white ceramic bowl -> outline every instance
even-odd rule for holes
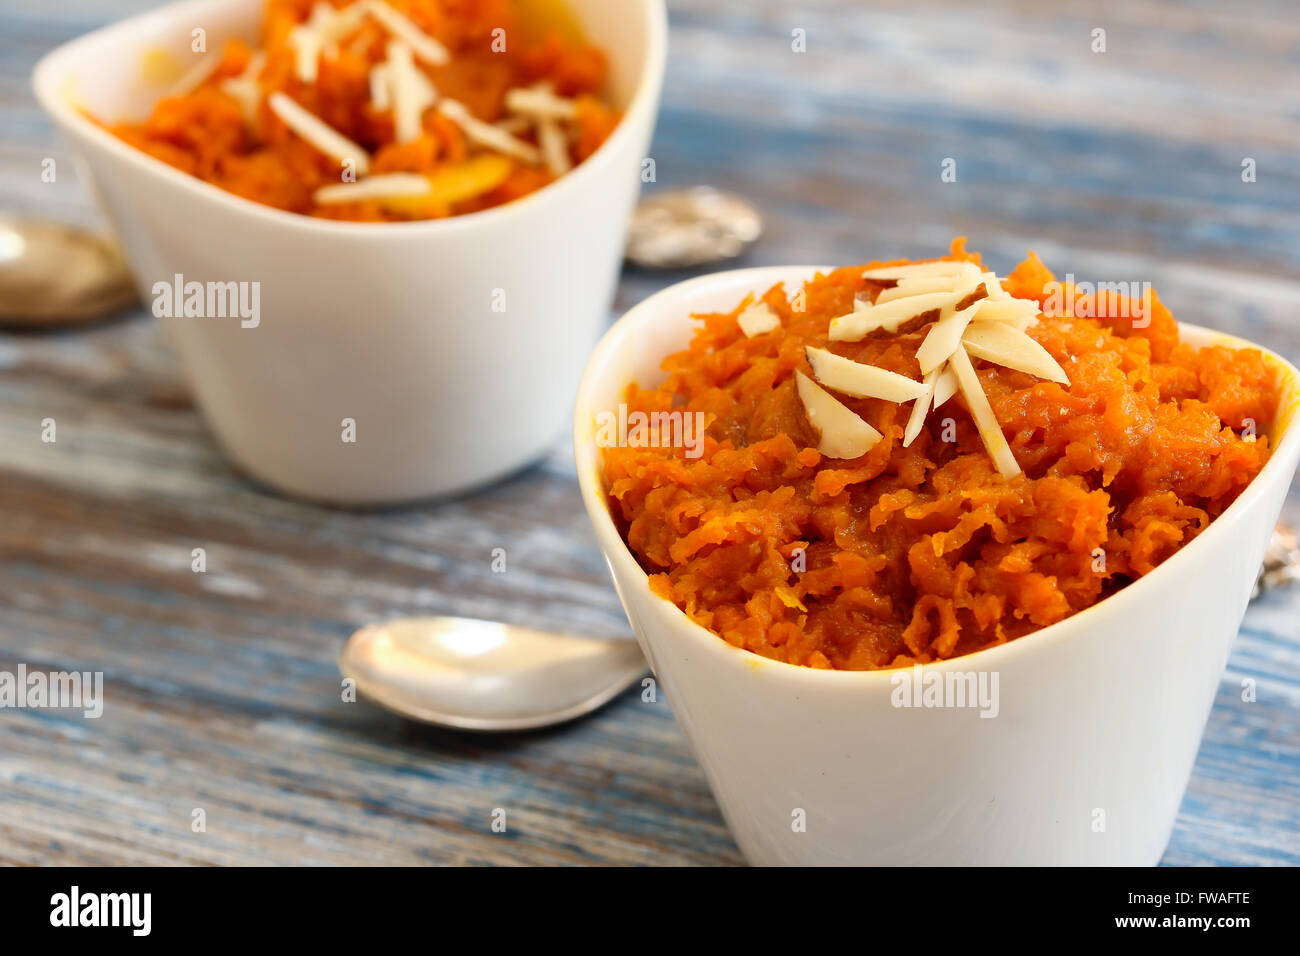
[[[1300,457],[1300,371],[1273,355],[1285,384],[1275,454],[1260,475],[1211,527],[1157,570],[1073,618],[1004,645],[925,668],[926,672],[998,674],[998,713],[986,720],[977,709],[904,709],[891,704],[898,671],[840,672],[803,668],[769,660],[731,646],[650,591],[646,574],[624,544],[611,518],[599,467],[594,416],[617,407],[628,381],[661,382],[660,360],[689,343],[693,312],[729,311],[747,293],[783,281],[793,288],[817,271],[810,267],[780,267],[722,273],[675,285],[633,309],[608,332],[589,361],[575,412],[575,450],[583,498],[628,616],[746,858],[757,864],[1156,864],[1167,844],[1214,695],[1264,553]],[[1184,324],[1189,342],[1248,344]],[[801,810],[807,829],[796,831]]]
[[[40,60],[32,79],[37,98],[82,159],[97,198],[123,243],[145,303],[159,280],[260,282],[260,325],[244,329],[237,319],[163,318],[205,417],[231,458],[256,479],[292,495],[344,504],[388,503],[460,491],[502,476],[537,458],[563,433],[584,358],[605,324],[621,262],[626,225],[639,190],[641,166],[654,125],[666,54],[666,15],[662,0],[567,0],[590,40],[610,53],[610,97],[626,116],[599,152],[557,183],[507,206],[449,220],[395,224],[329,222],[291,214],[240,199],[133,149],[85,118],[76,106],[107,119],[145,116],[162,91],[140,78],[144,53],[161,49],[188,57],[192,28],[203,26],[212,52],[233,36],[255,39],[263,0],[198,0],[165,7],[67,43]],[[344,442],[344,419],[355,420],[355,442]]]

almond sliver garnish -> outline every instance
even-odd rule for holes
[[[322,0],[315,4],[308,19],[290,30],[288,40],[294,51],[295,77],[303,83],[315,83],[318,76],[318,61],[322,54],[336,55],[338,43],[359,26],[366,12],[364,4],[356,4],[344,8],[336,9]]]
[[[516,115],[501,119],[493,124],[496,128],[513,136],[518,136],[528,132],[533,129],[534,123],[528,116]]]
[[[975,317],[977,322],[1002,322],[1022,330],[1036,323],[1040,308],[1035,300],[1008,298],[989,298],[980,300],[980,308]]]
[[[982,440],[999,473],[1008,478],[1019,475],[1021,470],[1003,433],[971,362],[964,349],[958,347],[949,360],[949,366],[955,374],[960,390],[965,398]]]
[[[930,330],[915,355],[923,375],[927,375],[933,370],[939,368],[955,353],[961,350],[963,334],[977,311],[978,304],[974,304],[958,312],[943,316]],[[970,293],[961,293],[962,299]]]
[[[904,323],[937,311],[938,319],[929,327],[915,355],[924,380],[919,381],[815,347],[804,348],[815,381],[796,370],[797,389],[811,423],[820,435],[820,453],[833,458],[855,458],[884,437],[816,383],[847,396],[914,403],[904,430],[903,446],[910,446],[924,429],[927,416],[961,391],[987,451],[1000,474],[1008,478],[1022,473],[975,371],[972,356],[1037,377],[1069,385],[1065,372],[1047,350],[1023,331],[1038,320],[1039,303],[1010,297],[995,272],[985,271],[972,262],[939,260],[863,271],[866,280],[895,281],[896,285],[878,292],[873,303],[860,294],[853,312],[830,320],[829,340],[854,343],[877,331],[895,334]]]
[[[354,184],[335,184],[318,189],[313,198],[322,205],[351,202],[374,201],[397,211],[412,212],[418,205],[433,202],[446,207],[472,199],[496,188],[508,178],[514,167],[510,159],[494,154],[482,154],[455,165],[443,167],[429,174],[395,173],[367,177]]]
[[[1069,385],[1069,380],[1064,370],[1044,347],[1024,332],[1010,325],[996,322],[976,323],[966,330],[962,340],[967,352],[973,356],[1009,368],[1062,384]]]
[[[775,330],[781,325],[779,316],[765,303],[760,302],[750,306],[739,315],[737,321],[743,333],[749,338]]]
[[[824,349],[808,347],[804,350],[816,380],[829,389],[859,398],[878,398],[898,404],[919,399],[928,392],[926,384],[888,370],[857,362]]]
[[[830,325],[829,336],[832,341],[858,341],[875,331],[882,330],[892,333],[903,323],[925,312],[942,308],[953,300],[954,293],[938,292],[897,299],[887,303],[860,307],[850,314],[833,319]]]
[[[248,125],[255,125],[262,93],[259,81],[259,77],[266,61],[265,54],[259,51],[252,55],[244,72],[237,76],[221,81],[220,87],[225,94],[236,100]]]
[[[427,196],[432,190],[432,184],[427,176],[409,173],[394,173],[369,177],[356,183],[335,184],[319,188],[314,195],[315,201],[321,205],[399,198],[413,198]]]
[[[853,411],[841,403],[800,371],[796,370],[795,374],[797,391],[811,425],[819,434],[818,451],[827,457],[839,459],[854,459],[861,456],[882,439],[882,435]]]
[[[576,101],[557,96],[548,86],[536,86],[532,88],[513,88],[506,93],[504,103],[508,112],[525,114],[536,118],[563,121],[574,121],[577,117],[577,106]]]
[[[477,119],[462,102],[451,99],[443,99],[437,107],[440,112],[458,125],[468,138],[479,145],[516,158],[531,165],[541,165],[542,155],[538,148],[515,137],[491,124]]]
[[[287,39],[294,52],[294,74],[296,79],[307,84],[315,83],[318,75],[318,61],[323,48],[323,41],[319,34],[307,23],[293,27],[287,35]]]
[[[988,294],[988,300],[993,301],[1011,300],[1011,296],[1002,285],[1000,280],[994,275],[991,281],[987,284]]]
[[[361,25],[367,12],[364,2],[336,9],[324,0],[320,0],[314,6],[308,23],[319,34],[321,39],[326,46],[340,43]]]
[[[981,269],[972,262],[939,260],[930,262],[879,268],[865,271],[862,277],[873,280],[899,280],[917,278],[931,278],[941,276],[950,276],[963,279],[976,279],[981,273]]]
[[[875,301],[875,305],[882,305],[894,300],[923,294],[941,292],[954,292],[960,277],[954,276],[936,276],[902,280],[896,286],[882,290],[878,295]]]
[[[941,370],[935,369],[925,377],[924,382],[926,389],[925,394],[915,402],[905,430],[903,446],[908,448],[920,433],[923,427],[929,411]]]
[[[547,117],[540,117],[537,124],[537,135],[543,159],[549,173],[558,177],[571,170],[570,143],[568,135],[557,120]]]
[[[390,91],[391,83],[391,69],[390,64],[386,61],[377,64],[372,68],[369,77],[370,100],[372,108],[379,112],[387,112],[392,106]]]
[[[411,46],[401,40],[391,40],[387,47],[387,60],[388,68],[385,76],[389,89],[396,142],[401,143],[411,142],[420,136],[423,131],[422,119],[425,110],[435,102],[437,93],[425,75],[415,65]]]
[[[282,92],[274,92],[268,99],[268,106],[292,131],[326,155],[341,161],[352,160],[356,172],[363,175],[369,171],[370,157],[363,147],[344,136]]]
[[[936,410],[944,405],[958,390],[958,382],[951,368],[946,365],[939,373],[938,381],[936,381],[932,403],[932,409]]]
[[[381,26],[391,34],[409,44],[418,58],[436,66],[441,66],[450,62],[450,54],[446,47],[438,41],[424,32],[408,17],[381,0],[362,0],[361,5]]]

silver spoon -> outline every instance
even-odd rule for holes
[[[684,269],[714,265],[740,257],[761,237],[764,226],[762,215],[753,203],[739,195],[704,186],[657,191],[639,202],[630,224],[626,249],[626,260],[644,269]]]
[[[39,221],[0,219],[0,327],[38,329],[71,326],[87,322],[136,302],[137,295],[126,262],[115,240],[80,228]]]
[[[400,619],[361,628],[347,642],[338,661],[343,676],[354,680],[358,692],[382,707],[416,720],[445,727],[477,731],[516,731],[544,727],[574,719],[599,708],[647,674],[649,669],[636,642],[630,639],[600,639],[553,633],[496,622],[450,617]]]
[[[1265,554],[1263,565],[1252,594],[1252,600],[1267,592],[1282,589],[1300,583],[1300,537],[1294,529],[1285,523],[1279,523],[1274,530]]]

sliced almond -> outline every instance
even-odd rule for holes
[[[569,136],[559,122],[548,117],[541,117],[537,124],[537,136],[544,162],[550,175],[558,177],[570,171],[572,167]]]
[[[819,434],[818,451],[827,457],[846,460],[860,457],[883,438],[882,434],[800,371],[795,371],[797,391],[811,425]]]
[[[1022,330],[1036,323],[1040,305],[1035,301],[1007,297],[1001,298],[991,297],[980,301],[980,308],[975,317],[978,322],[1002,322]]]
[[[737,319],[739,326],[748,339],[774,330],[781,325],[779,316],[765,303],[759,302],[747,308]]]
[[[237,102],[244,116],[246,123],[250,126],[256,125],[262,93],[259,78],[266,61],[265,54],[259,51],[252,55],[246,68],[239,76],[225,79],[220,84],[221,90]]]
[[[933,370],[939,368],[956,352],[961,351],[962,337],[978,308],[978,304],[941,316],[940,320],[931,327],[925,339],[915,354],[922,374],[927,375]]]
[[[368,177],[356,183],[335,184],[319,188],[314,195],[315,202],[324,205],[401,198],[414,198],[426,196],[432,192],[432,184],[427,176],[409,173],[395,173]]]
[[[571,122],[577,119],[577,103],[573,100],[557,96],[548,85],[540,85],[530,88],[517,88],[509,90],[505,95],[504,104],[509,112],[526,114],[535,118]]]
[[[1021,471],[976,374],[970,359],[965,350],[959,348],[952,355],[949,362],[983,442],[999,473],[1008,478],[1019,475]]]
[[[268,98],[268,106],[296,134],[326,155],[341,161],[352,161],[358,174],[364,174],[369,171],[370,157],[363,147],[339,133],[323,121],[283,93],[277,91]]]
[[[972,356],[1041,378],[1068,385],[1069,379],[1062,367],[1044,347],[1024,332],[1006,324],[995,322],[981,322],[973,325],[965,331],[962,340],[968,353]]]
[[[286,38],[294,53],[294,74],[296,79],[305,84],[315,83],[318,75],[318,63],[324,44],[321,36],[308,22],[291,28]]]
[[[1006,297],[1006,293],[1002,288],[1000,281],[994,272],[983,272],[979,277],[975,285],[976,290],[982,285],[985,291],[984,299],[994,300]]]
[[[926,391],[915,403],[905,429],[903,447],[909,447],[920,434],[929,411],[936,386],[941,371],[937,369],[926,376],[924,380]]]
[[[436,92],[427,78],[415,65],[411,46],[400,40],[391,40],[387,46],[388,80],[391,99],[395,138],[398,143],[412,142],[423,133],[423,113],[436,101]]]
[[[451,99],[443,99],[438,106],[439,111],[458,125],[468,138],[480,145],[513,157],[531,165],[541,165],[542,155],[538,148],[515,137],[493,125],[477,119],[462,102]]]
[[[849,459],[859,457],[884,437],[825,389],[860,398],[914,403],[902,437],[904,446],[910,446],[922,432],[928,415],[961,391],[987,451],[1000,474],[1009,478],[1022,473],[972,364],[972,356],[1067,385],[1064,370],[1041,345],[1025,334],[1024,329],[1038,320],[1038,302],[1011,298],[996,275],[968,262],[938,261],[863,271],[865,279],[896,282],[893,287],[879,291],[874,302],[858,298],[852,313],[831,320],[829,334],[831,341],[857,341],[874,332],[897,333],[904,324],[937,312],[938,317],[915,353],[924,380],[920,381],[838,355],[827,349],[808,347],[804,350],[814,378],[796,372],[796,387],[810,422],[819,434],[819,451],[831,458]],[[768,331],[772,324],[752,307],[739,318],[742,329]]]
[[[924,294],[939,292],[954,292],[959,276],[936,276],[901,280],[896,286],[882,290],[875,299],[875,304],[882,305],[894,300]]]
[[[373,109],[379,112],[385,112],[392,108],[391,86],[392,88],[391,68],[388,62],[383,62],[375,65],[371,70],[369,76],[370,101]]]
[[[833,319],[830,324],[829,335],[832,341],[858,341],[875,331],[882,330],[893,333],[904,323],[928,311],[942,308],[951,302],[955,293],[937,292],[894,300],[883,305],[870,305],[857,308],[853,313]]]
[[[860,398],[876,398],[899,404],[918,399],[927,392],[926,384],[888,370],[857,362],[824,349],[808,347],[804,350],[816,380],[829,389]]]
[[[359,4],[337,9],[325,2],[317,2],[306,21],[292,28],[288,35],[288,41],[294,52],[294,67],[296,79],[304,83],[315,83],[318,76],[318,65],[321,55],[336,56],[338,44],[359,26],[365,14],[364,6]]]
[[[361,25],[367,12],[364,4],[354,4],[340,8],[334,8],[328,3],[321,0],[314,5],[308,23],[320,36],[323,43],[328,46],[340,43]]]
[[[980,268],[972,262],[940,260],[915,264],[886,267],[865,271],[862,277],[874,280],[899,280],[917,278],[931,278],[939,276],[950,276],[966,279],[976,279],[981,273]]]
[[[938,373],[938,378],[936,382],[932,402],[932,409],[936,410],[944,405],[958,391],[958,383],[955,375],[949,365],[945,365]]]
[[[444,45],[423,31],[407,16],[381,0],[362,0],[361,5],[387,32],[411,45],[415,55],[426,62],[436,66],[446,65],[450,60],[450,53]]]
[[[528,116],[517,115],[504,118],[492,124],[498,129],[513,136],[518,136],[526,133],[533,129],[534,123]]]

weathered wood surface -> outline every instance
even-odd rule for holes
[[[0,710],[0,863],[735,863],[741,860],[667,706],[629,694],[595,717],[554,731],[492,739],[433,731],[340,699],[334,657],[353,626],[389,615],[423,612],[490,616],[594,632],[626,630],[582,511],[563,445],[548,463],[481,495],[418,509],[361,514],[322,510],[265,494],[224,464],[192,407],[155,326],[141,315],[70,335],[0,335],[0,668],[103,670],[108,705],[98,722],[52,711]],[[961,232],[1002,271],[1032,246],[1060,271],[1095,280],[1151,279],[1180,318],[1241,333],[1300,360],[1299,21],[1289,0],[1249,4],[956,2],[681,0],[674,2],[672,55],[655,155],[660,186],[713,182],[758,198],[771,219],[752,263],[851,262],[875,256],[932,253]],[[1270,596],[1251,607],[1229,665],[1166,861],[1173,864],[1300,862],[1300,591]],[[75,177],[40,183],[41,158],[69,159],[30,97],[27,76],[37,56],[62,40],[151,4],[148,0],[68,0],[0,9],[0,209],[89,222],[95,214]],[[675,277],[628,274],[617,305],[624,308]],[[207,548],[208,573],[190,572],[191,548]],[[58,420],[58,442],[39,441],[42,418]],[[491,572],[492,548],[507,548],[507,573]],[[491,811],[508,811],[508,833],[491,833]],[[1240,700],[1242,678],[1258,680],[1258,700]],[[944,158],[957,160],[957,182],[939,181]],[[806,30],[807,53],[791,52],[792,30]],[[1107,53],[1090,51],[1096,27],[1107,30]],[[206,810],[207,833],[191,832],[193,809]],[[1241,182],[1243,158],[1255,159],[1258,181]],[[1300,494],[1293,494],[1287,513],[1300,521]]]

